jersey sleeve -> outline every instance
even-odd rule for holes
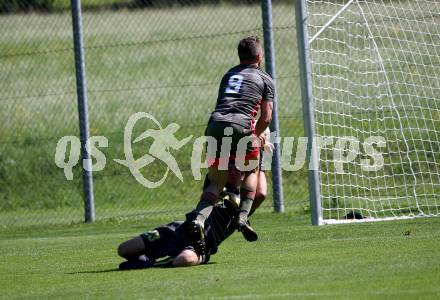
[[[263,93],[262,100],[263,101],[273,102],[275,98],[275,86],[273,80],[269,77],[270,78],[265,78],[264,83],[264,89]]]

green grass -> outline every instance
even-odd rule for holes
[[[116,223],[110,222],[33,230],[9,230],[0,232],[0,283],[3,299],[34,298],[125,298],[162,299],[187,298],[204,299],[208,298],[317,299],[327,298],[336,299],[437,299],[440,295],[438,281],[440,270],[438,262],[440,255],[440,219],[436,218],[339,226],[311,227],[308,217],[289,214],[281,215],[256,213],[253,223],[260,233],[260,239],[255,243],[246,243],[238,232],[220,246],[219,253],[213,256],[210,264],[191,268],[169,269],[154,269],[122,272],[114,271],[121,259],[117,257],[115,249],[119,243],[166,221],[162,218]]]
[[[123,157],[123,127],[131,114],[141,111],[152,113],[164,126],[173,121],[180,124],[179,137],[201,136],[216,97],[218,81],[227,68],[237,63],[235,49],[237,41],[245,35],[262,34],[259,6],[203,6],[148,10],[88,11],[83,14],[89,95],[91,135],[105,135],[109,140],[109,147],[102,150],[107,158],[106,170],[94,174],[97,224],[84,225],[80,166],[74,167],[74,181],[65,180],[63,171],[55,166],[54,158],[56,143],[63,135],[78,135],[78,125],[70,14],[61,12],[54,14],[13,14],[0,16],[0,90],[0,220],[0,285],[3,289],[0,298],[253,298],[330,298],[439,299],[440,218],[322,227],[310,227],[306,170],[282,173],[286,215],[273,215],[271,194],[253,220],[261,239],[255,244],[246,243],[237,233],[224,243],[208,265],[184,269],[158,269],[128,272],[113,271],[120,261],[114,249],[122,241],[171,219],[180,218],[194,206],[200,195],[201,182],[193,180],[189,166],[191,147],[185,147],[175,154],[184,175],[183,184],[171,174],[161,188],[150,190],[141,187],[126,169],[111,160]],[[371,111],[356,110],[346,103],[374,104],[377,95],[384,94],[385,86],[345,86],[339,78],[349,78],[352,83],[384,83],[383,75],[368,75],[381,68],[363,63],[374,54],[365,38],[365,27],[349,26],[346,31],[357,37],[349,40],[361,50],[355,52],[342,43],[317,43],[314,49],[331,51],[315,54],[314,59],[339,64],[348,63],[353,72],[331,65],[314,70],[324,88],[314,94],[322,101],[321,110],[331,112],[318,118],[317,131],[323,135],[358,135],[361,140],[369,133],[384,133],[400,141],[391,145],[385,161],[389,166],[382,173],[364,174],[357,165],[345,166],[346,175],[335,174],[332,163],[322,165],[322,170],[329,173],[323,185],[324,206],[331,210],[331,216],[342,215],[339,206],[343,203],[365,209],[380,205],[381,209],[396,208],[386,196],[400,196],[405,209],[412,204],[413,177],[396,175],[410,172],[408,161],[402,160],[402,134],[396,131],[395,111],[388,106]],[[412,86],[392,85],[391,90],[403,94],[394,98],[402,117],[406,136],[411,138],[411,158],[421,162],[412,166],[418,177],[416,189],[436,208],[440,192],[435,170],[440,165],[437,135],[440,115],[434,99],[440,81],[432,79],[438,74],[438,56],[423,55],[413,60],[413,65],[385,63],[387,69],[398,68],[404,75],[391,72],[395,80],[411,79],[419,64],[433,63],[423,69],[432,90]],[[281,136],[303,136],[303,124],[297,62],[294,10],[293,5],[277,5],[273,7]],[[391,29],[390,38],[406,38],[404,31],[415,27],[410,22]],[[154,163],[144,174],[153,178],[163,173],[163,166]],[[149,142],[134,146],[135,158],[145,154]],[[423,40],[430,41],[437,27],[426,28]],[[373,12],[370,22],[390,4],[386,1]],[[318,11],[332,12],[337,6],[325,7],[320,4],[313,7]],[[408,96],[424,90],[426,98],[414,100]],[[419,48],[421,53],[439,53],[432,40],[432,49]],[[330,40],[341,36],[338,30],[325,32]],[[390,48],[393,39],[378,41],[380,47]],[[413,59],[402,50],[397,57],[400,61]],[[138,134],[152,124],[141,123],[135,129]],[[393,52],[384,49],[383,58],[393,60]],[[327,16],[317,16],[314,23],[324,24]],[[371,95],[367,102],[351,97]],[[87,3],[112,3],[112,0],[94,0]],[[332,159],[332,151],[324,151],[322,157]],[[335,52],[352,54],[350,61]],[[402,5],[412,7],[412,1],[398,1]],[[409,43],[402,45],[404,51],[414,48]],[[340,88],[353,96],[326,87]],[[371,201],[362,203],[356,199],[363,197]],[[423,9],[427,14],[438,6]],[[407,14],[394,9],[393,14]],[[343,21],[334,26],[345,26]]]

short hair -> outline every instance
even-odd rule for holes
[[[238,47],[238,54],[240,61],[247,61],[252,62],[256,61],[257,57],[260,53],[261,49],[260,41],[258,37],[256,36],[251,36],[249,37],[244,38],[239,42]]]

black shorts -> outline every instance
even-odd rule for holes
[[[218,166],[222,164],[227,167],[229,162],[234,162],[237,160],[241,160],[245,161],[257,159],[259,158],[259,147],[258,142],[253,136],[253,131],[237,124],[231,123],[214,121],[214,122],[209,122],[205,131],[205,136],[213,137],[217,143],[216,149],[208,149],[208,156],[207,158],[209,166]],[[225,155],[221,153],[222,140],[225,136],[225,128],[231,128],[232,130],[231,135],[229,135],[232,139],[230,152]],[[237,153],[239,143],[242,138],[246,138],[248,142],[247,142],[244,153]]]
[[[145,255],[151,259],[159,259],[168,256],[176,256],[184,250],[191,250],[195,252],[189,241],[187,234],[185,222],[181,221],[176,221],[156,228],[153,230],[143,233],[140,235],[145,245]],[[202,263],[206,263],[209,259],[209,256],[206,257],[202,254]]]

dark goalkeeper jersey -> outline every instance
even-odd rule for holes
[[[223,200],[216,203],[214,207],[212,212],[208,218],[205,223],[205,239],[207,254],[212,254],[216,253],[219,245],[227,238],[235,232],[236,228],[236,221],[239,211],[238,207],[234,205],[228,200]],[[193,211],[187,214],[187,219],[192,220],[195,216],[196,213]]]
[[[216,204],[211,214],[208,218],[205,223],[205,237],[206,247],[209,254],[213,254],[217,252],[218,246],[227,238],[235,232],[236,228],[236,219],[239,212],[237,207],[231,204],[231,202],[225,200],[217,203]]]
[[[213,122],[217,121],[238,124],[247,129],[253,129],[255,121],[254,118],[259,110],[262,101],[273,101],[275,97],[275,90],[272,78],[267,74],[254,65],[240,64],[229,70],[223,77],[220,84],[216,106],[211,115],[209,122]]]

